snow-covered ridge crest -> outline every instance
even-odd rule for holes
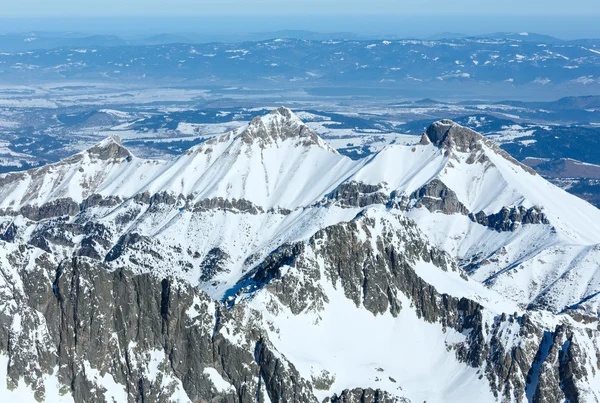
[[[10,173],[0,175],[0,209],[10,209],[16,211],[26,205],[35,205],[39,206],[60,199],[70,199],[78,203],[94,194],[101,194],[105,196],[117,196],[130,197],[140,189],[140,184],[146,183],[152,179],[166,163],[165,161],[147,160],[135,157],[131,152],[122,145],[120,139],[114,135],[87,149],[58,162],[22,172]]]
[[[265,116],[255,118],[247,127],[210,140],[196,147],[175,160],[154,180],[143,189],[153,194],[165,191],[181,195],[190,196],[196,201],[213,198],[245,200],[266,210],[280,208],[292,210],[310,205],[332,190],[355,171],[362,163],[341,155],[320,138],[287,108],[281,107]]]
[[[215,197],[249,201],[263,208],[280,207],[293,209],[307,205],[331,190],[353,170],[357,163],[339,154],[305,125],[291,110],[281,107],[265,116],[255,118],[246,128],[217,137],[195,147],[171,161],[144,160],[136,157],[122,145],[119,137],[110,137],[88,149],[57,163],[29,171],[0,176],[0,208],[17,211],[26,205],[39,206],[61,199],[68,199],[81,204],[87,197],[96,194],[106,197],[116,196],[125,199],[144,192],[155,194],[164,192],[193,197],[198,200]]]

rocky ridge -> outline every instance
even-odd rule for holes
[[[224,402],[319,402],[498,401],[506,402],[597,401],[600,341],[595,301],[594,245],[581,242],[579,226],[567,227],[551,205],[542,204],[511,182],[513,174],[546,185],[477,134],[445,120],[432,125],[414,150],[393,146],[370,159],[352,163],[332,150],[287,109],[280,108],[266,118],[257,118],[247,128],[199,146],[173,162],[140,161],[112,139],[43,171],[27,171],[19,180],[4,174],[0,180],[18,182],[42,175],[65,179],[61,169],[90,177],[81,159],[111,163],[115,171],[82,193],[66,194],[53,187],[28,198],[14,190],[2,192],[3,208],[0,220],[0,358],[4,360],[6,384],[0,396],[20,394],[39,401]],[[265,188],[241,191],[227,169],[246,166],[248,178],[256,171],[240,161],[254,161],[272,152],[294,151],[277,166],[291,175],[265,179]],[[517,277],[542,259],[555,268],[524,295],[505,286],[505,276]],[[465,191],[453,176],[459,174],[487,184],[487,175],[505,180],[511,190],[490,201],[480,199],[481,189]],[[306,183],[318,184],[313,192],[296,195],[294,171],[304,164],[341,170],[333,177],[306,171]],[[146,184],[132,188],[123,187],[121,168],[155,167]],[[586,276],[587,289],[572,288],[559,299],[553,290],[574,275]],[[231,181],[225,192],[208,190],[207,172],[219,173],[221,180]],[[178,187],[165,187],[168,178],[189,178],[194,172],[195,186],[173,181]],[[434,376],[436,389],[419,381]],[[566,256],[559,263],[543,256]],[[530,270],[544,271],[545,263]]]

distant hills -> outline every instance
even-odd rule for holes
[[[306,40],[349,40],[408,39],[397,35],[361,35],[350,32],[333,32],[329,33],[304,30],[282,30],[278,31],[257,32],[244,34],[214,34],[189,32],[185,33],[161,33],[149,36],[122,37],[113,35],[97,35],[74,32],[45,32],[39,31],[19,33],[0,34],[0,52],[13,52],[83,46],[126,46],[172,44],[179,43],[196,44],[216,42],[223,42],[228,43],[250,41],[261,41],[278,38]],[[552,43],[585,43],[585,39],[570,41],[566,41],[547,35],[532,33],[524,33],[501,32],[474,36],[450,32],[444,32],[422,38],[412,38],[438,41],[443,40],[471,38],[471,39],[504,40],[523,42]]]
[[[122,37],[110,35],[93,35],[71,32],[33,32],[0,34],[0,52],[14,52],[67,47],[98,46],[127,46],[173,44],[179,43],[194,44],[217,42],[230,42],[257,41],[278,38],[309,40],[344,40],[367,39],[351,32],[324,33],[302,30],[283,30],[279,31],[224,35],[192,33],[164,33],[148,36]]]
[[[501,104],[531,108],[555,110],[580,110],[600,108],[600,96],[596,95],[587,95],[589,96],[566,97],[561,98],[555,101],[539,102],[504,101],[498,102]]]
[[[600,39],[583,45],[571,42],[549,43],[520,40],[533,35],[502,36],[432,40],[405,39],[341,40],[342,34],[328,34],[319,40],[317,35],[299,30],[260,34],[275,37],[267,40],[224,43],[184,43],[186,36],[162,35],[145,38],[124,39],[110,36],[83,37],[75,35],[53,36],[38,34],[0,37],[0,77],[8,82],[55,79],[98,80],[193,80],[201,85],[233,87],[238,86],[260,88],[297,88],[305,90],[311,95],[363,96],[377,94],[396,98],[401,91],[431,98],[450,95],[454,98],[475,93],[494,94],[495,99],[520,99],[514,95],[516,87],[528,86],[527,94],[533,99],[536,91],[549,92],[548,88],[563,86],[550,95],[583,95],[595,93],[600,85]],[[70,44],[53,49],[34,49],[61,43]],[[284,37],[311,35],[313,39],[293,39]],[[10,51],[18,47],[28,46],[29,50]],[[439,93],[440,87],[446,87],[446,94]]]

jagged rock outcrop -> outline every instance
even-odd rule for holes
[[[364,389],[360,388],[356,388],[351,390],[346,389],[341,394],[337,395],[337,394],[330,398],[326,398],[323,403],[410,403],[410,400],[394,396],[387,392],[378,389],[376,390],[369,388]]]
[[[500,232],[505,231],[515,231],[520,225],[529,224],[542,224],[549,225],[550,223],[540,208],[536,206],[527,209],[521,205],[517,207],[503,207],[498,213],[487,215],[481,211],[475,214],[471,213],[470,212],[469,217],[472,221]]]
[[[86,150],[58,162],[22,172],[10,173],[0,175],[0,203],[4,205],[2,215],[13,214],[21,214],[35,220],[66,215],[76,215],[79,211],[79,204],[89,197],[97,194],[102,185],[116,177],[110,173],[116,168],[123,167],[126,176],[129,167],[156,167],[162,163],[155,161],[134,161],[133,155],[121,144],[119,139],[114,137],[105,140]]]
[[[46,219],[67,216],[76,216],[80,211],[80,205],[68,197],[64,199],[58,199],[40,206],[32,205],[26,205],[21,208],[20,214],[29,219],[35,221],[40,221]]]
[[[81,205],[81,209],[85,210],[96,207],[113,207],[117,206],[123,202],[121,198],[117,196],[108,196],[106,197],[99,194],[93,194],[84,199]]]
[[[194,212],[201,212],[213,210],[222,210],[234,212],[248,213],[254,215],[265,212],[262,207],[258,206],[247,200],[241,199],[232,199],[230,200],[219,197],[217,198],[202,199],[191,206],[191,210]]]
[[[312,391],[312,387],[310,383],[302,379],[300,375],[291,363],[286,363],[281,357],[267,341],[260,339],[256,346],[255,356],[260,369],[260,375],[268,392],[269,398],[273,402],[319,403]]]
[[[389,200],[389,195],[381,191],[385,189],[381,184],[377,185],[370,185],[359,182],[352,181],[343,183],[327,196],[327,199],[337,202],[346,207],[364,207],[375,204],[387,204]]]
[[[122,145],[121,140],[118,136],[111,136],[108,140],[101,144],[95,146],[89,149],[88,150],[89,155],[97,158],[104,161],[112,159],[120,160],[125,159],[129,160],[134,156]]]
[[[8,242],[14,242],[18,234],[18,227],[14,222],[10,222],[1,227],[0,228],[1,233],[0,234],[0,240]]]
[[[339,224],[320,231],[305,244],[287,245],[272,253],[263,265],[258,266],[253,273],[241,286],[240,292],[252,293],[264,287],[295,314],[310,311],[319,312],[328,301],[327,297],[317,285],[321,277],[316,259],[323,261],[326,278],[334,284],[340,284],[347,298],[376,315],[388,312],[395,316],[404,308],[399,302],[399,294],[407,296],[418,316],[427,322],[436,323],[465,335],[467,339],[452,346],[458,359],[475,368],[480,368],[497,398],[502,401],[525,401],[529,388],[547,396],[552,387],[550,378],[532,385],[535,371],[540,362],[550,365],[552,355],[543,353],[549,332],[527,314],[503,314],[490,320],[485,314],[485,309],[477,302],[440,293],[435,288],[421,279],[413,267],[418,260],[431,261],[442,270],[455,270],[445,254],[428,245],[411,227],[410,221],[401,221],[403,229],[393,232],[392,228],[372,217],[360,217],[349,223]],[[576,347],[563,350],[564,363],[556,375],[562,388],[573,396],[581,387],[576,382],[586,382],[587,376],[581,365],[581,354]],[[334,397],[331,401],[376,401],[373,393],[357,389]],[[557,328],[555,338],[561,338],[561,328]],[[398,243],[404,246],[402,250],[394,248]],[[373,232],[373,228],[380,228],[380,232]],[[371,245],[377,245],[374,251]]]
[[[140,193],[134,196],[133,198],[136,202],[146,204],[151,206],[156,205],[175,205],[180,199],[184,199],[182,195],[175,195],[169,192],[164,191],[152,194],[147,191],[146,192]]]
[[[449,188],[439,179],[433,179],[425,185],[411,194],[403,204],[416,208],[424,207],[433,212],[441,212],[445,214],[454,214],[456,213],[466,215],[468,214],[468,210],[458,198],[455,192]]]
[[[499,146],[473,130],[457,124],[451,120],[443,119],[432,124],[428,127],[421,140],[421,144],[428,144],[430,142],[437,146],[450,151],[454,150],[458,152],[471,154],[467,162],[470,163],[487,161],[487,157],[481,152],[483,144],[504,158],[532,175],[536,175],[536,172],[531,168],[519,162],[499,147]]]
[[[8,255],[13,267],[1,266],[0,298],[12,306],[0,316],[0,353],[9,357],[8,384],[16,386],[21,378],[33,389],[38,400],[43,401],[47,393],[42,377],[52,373],[63,386],[63,393],[70,393],[76,402],[91,401],[108,402],[110,392],[117,401],[140,402],[169,402],[176,394],[184,393],[192,401],[233,402],[263,402],[266,393],[272,401],[297,401],[316,402],[309,382],[301,378],[291,363],[274,349],[255,326],[243,325],[236,309],[227,310],[195,288],[172,279],[158,279],[150,275],[134,275],[126,270],[109,271],[97,261],[78,257],[55,264],[47,253],[36,257],[33,248],[19,247]],[[235,344],[230,341],[235,333],[249,344]],[[25,269],[29,258],[35,258],[35,269]],[[114,384],[112,391],[105,390],[109,384]]]
[[[257,117],[252,120],[247,128],[236,136],[251,145],[255,140],[263,147],[267,144],[288,139],[292,139],[296,140],[298,146],[306,146],[315,145],[335,152],[308,127],[301,122],[288,108],[281,107],[274,110],[266,117]]]
[[[84,235],[79,244],[79,249],[75,252],[79,256],[84,256],[98,260],[101,260],[104,255],[105,251],[109,250],[111,246],[110,240],[112,237],[112,232],[104,225],[100,223],[88,222],[83,227],[82,235]]]
[[[219,248],[212,248],[206,255],[200,265],[201,269],[201,273],[200,281],[207,282],[211,280],[219,273],[225,271],[224,267],[224,263],[229,259],[229,255],[226,252]]]
[[[152,241],[147,237],[135,232],[131,232],[124,235],[120,237],[118,242],[115,245],[108,253],[105,258],[106,262],[111,262],[121,257],[126,249],[141,250],[145,253],[149,253],[150,254],[154,253],[156,257],[160,258],[160,256],[157,252],[153,251],[151,247],[142,245],[150,245]]]
[[[470,152],[476,149],[480,146],[479,143],[482,139],[482,136],[478,133],[468,128],[456,124],[450,120],[445,119],[433,123],[427,128],[426,133],[427,139],[437,146],[447,148],[454,148],[460,152]]]
[[[322,277],[316,265],[311,261],[301,261],[297,259],[305,249],[305,243],[284,244],[269,255],[257,266],[242,279],[235,289],[236,293],[234,296],[239,296],[242,292],[251,293],[259,290],[263,287],[267,287],[285,305],[296,315],[308,309],[319,309],[328,301],[327,297],[316,283]],[[301,271],[309,282],[294,276],[284,276],[282,270],[286,266],[291,266]]]
[[[547,334],[545,348],[541,350],[537,358],[538,362],[537,371],[534,375],[537,382],[533,402],[540,403],[552,402],[562,400],[571,402],[588,401],[593,401],[592,395],[588,389],[590,376],[587,372],[585,364],[586,359],[582,355],[581,347],[576,343],[574,330],[564,325],[559,325],[554,332]],[[597,362],[592,365],[593,370],[597,370]]]

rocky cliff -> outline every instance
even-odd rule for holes
[[[170,162],[141,161],[113,139],[46,169],[0,176],[2,208],[0,216],[0,356],[0,396],[9,400],[51,402],[545,402],[592,402],[600,400],[600,336],[597,315],[599,236],[588,225],[600,212],[579,204],[521,166],[480,135],[444,120],[431,126],[418,147],[391,146],[369,160],[351,161],[332,150],[288,110],[282,107],[265,118],[256,118],[247,128],[212,141]],[[153,169],[146,182],[130,188],[126,173],[146,171]],[[36,181],[51,184],[50,188],[22,192]],[[572,211],[573,205],[588,215],[585,220]],[[98,174],[99,167],[110,167],[110,174]]]

